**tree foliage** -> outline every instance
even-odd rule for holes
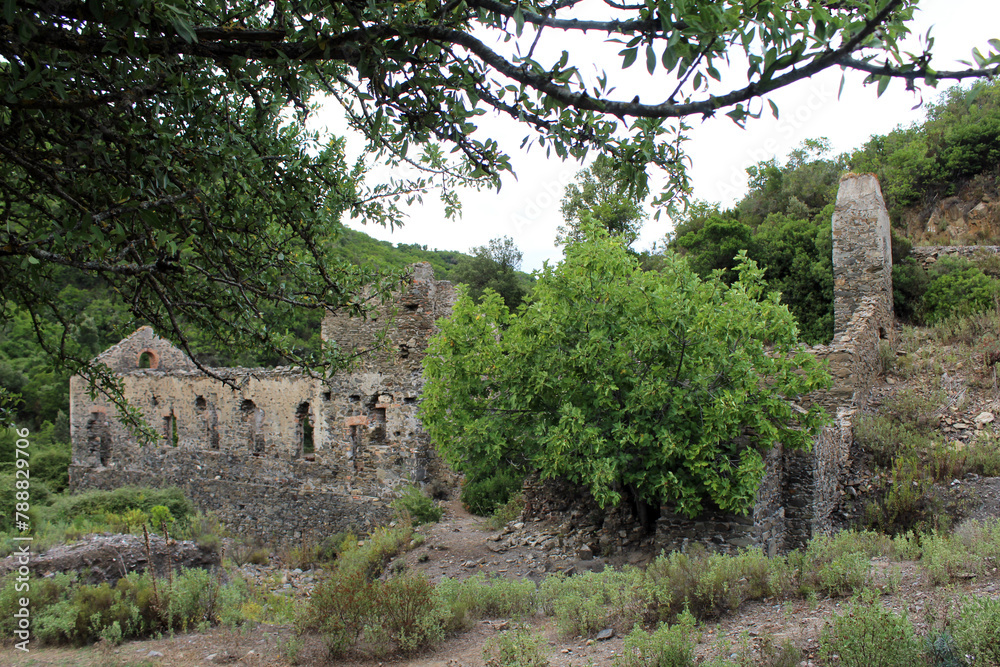
[[[833,334],[833,284],[831,223],[834,199],[846,159],[842,156],[831,159],[823,157],[829,145],[825,139],[805,140],[801,147],[792,152],[783,166],[773,159],[748,168],[751,189],[733,209],[725,211],[706,203],[695,205],[677,227],[669,245],[685,255],[694,270],[704,278],[719,270],[723,281],[730,282],[736,279],[737,254],[743,250],[763,268],[768,289],[780,292],[783,300],[797,320],[803,340],[812,344],[829,342]]]
[[[74,371],[87,365],[70,343],[79,333],[74,311],[59,301],[58,268],[69,267],[101,278],[128,313],[192,352],[191,326],[219,349],[262,350],[261,354],[327,372],[343,364],[335,349],[303,354],[288,329],[304,310],[364,312],[365,298],[385,295],[398,275],[379,282],[373,271],[353,266],[331,254],[343,213],[393,225],[400,220],[399,203],[416,201],[432,183],[442,185],[448,211],[458,208],[452,185],[460,182],[495,185],[511,165],[503,147],[477,129],[476,119],[489,109],[516,120],[544,150],[581,160],[591,149],[609,153],[638,198],[647,193],[646,164],[669,171],[668,197],[686,188],[682,147],[687,116],[723,113],[743,124],[767,94],[832,67],[865,71],[881,92],[894,76],[905,81],[973,78],[998,71],[997,43],[965,71],[949,72],[932,65],[930,52],[904,53],[898,48],[915,7],[915,0],[861,0],[834,4],[776,0],[752,3],[650,0],[641,4],[596,3],[583,12],[579,2],[540,3],[499,0],[327,2],[303,0],[260,3],[243,0],[88,2],[29,0],[3,3],[0,43],[0,151],[6,167],[0,177],[0,281],[5,286],[0,323],[27,312],[39,342]],[[394,166],[389,181],[364,185],[367,160],[350,161],[341,142],[306,132],[305,117],[320,91],[341,105],[351,126],[364,132],[372,158]],[[666,96],[651,102],[618,90],[618,71],[643,65]],[[746,80],[725,91],[717,66],[746,57]],[[563,50],[563,35],[587,35],[583,53]],[[597,57],[616,65],[591,76],[588,63]],[[612,48],[618,55],[602,59],[600,48]],[[555,43],[558,56],[539,55]]]
[[[627,182],[622,180],[618,167],[610,157],[600,155],[592,165],[578,174],[575,182],[568,185],[561,203],[561,211],[567,226],[560,228],[560,238],[565,241],[580,241],[583,237],[582,230],[595,224],[607,230],[610,235],[620,237],[628,247],[638,238],[642,224],[646,216],[642,203]]]
[[[800,350],[793,318],[774,294],[764,294],[761,270],[744,257],[739,268],[740,279],[728,286],[715,276],[702,281],[679,257],[667,254],[662,272],[644,272],[620,241],[592,229],[590,240],[568,244],[563,262],[542,272],[526,307],[512,315],[497,294],[488,294],[478,306],[466,293],[433,339],[424,363],[427,382],[421,407],[422,421],[447,461],[459,470],[474,474],[501,468],[538,469],[544,477],[562,476],[587,486],[601,504],[618,503],[625,494],[655,504],[665,503],[690,517],[711,506],[743,513],[750,508],[764,469],[762,454],[778,441],[792,449],[807,447],[824,418],[819,410],[797,411],[792,402],[829,381],[819,361]]]
[[[463,259],[455,270],[452,280],[467,286],[467,292],[475,301],[480,302],[487,288],[499,294],[508,308],[515,311],[527,294],[529,279],[520,270],[522,254],[511,238],[505,236],[501,238],[490,239],[488,245],[472,248],[472,255]]]
[[[876,173],[882,183],[887,205],[894,221],[900,222],[902,208],[922,203],[932,198],[954,194],[963,181],[981,173],[996,175],[1000,161],[1000,85],[992,81],[981,81],[967,88],[957,86],[949,89],[938,99],[928,104],[927,120],[921,123],[898,128],[883,136],[874,136],[850,156],[850,168],[855,171]]]

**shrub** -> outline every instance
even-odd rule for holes
[[[412,526],[405,523],[395,527],[378,527],[364,542],[354,542],[342,541],[337,563],[337,572],[343,574],[358,572],[371,579],[379,575],[392,558],[404,550],[413,536]]]
[[[440,640],[444,634],[443,612],[437,601],[433,587],[425,577],[409,575],[393,578],[386,581],[372,581],[356,570],[342,576],[337,575],[316,587],[307,608],[298,621],[298,632],[312,631],[321,634],[331,657],[342,655],[357,644],[362,634],[373,652],[380,655],[393,650],[411,651]]]
[[[748,551],[735,556],[708,553],[703,548],[693,547],[686,553],[676,552],[657,558],[646,569],[645,594],[654,617],[660,620],[672,620],[685,609],[698,620],[713,618],[737,608],[747,599],[763,597],[772,593],[772,569],[761,556]]]
[[[978,268],[970,266],[940,276],[931,281],[923,298],[922,307],[925,320],[930,326],[951,316],[964,316],[991,308],[994,303],[994,299],[1000,291],[1000,282],[987,276]]]
[[[365,637],[372,645],[377,654],[389,653],[392,649],[409,652],[434,643],[443,638],[442,620],[439,609],[435,604],[432,585],[424,575],[404,575],[384,581],[373,582],[373,601],[365,629]]]
[[[493,530],[498,530],[521,516],[525,505],[522,493],[515,493],[504,505],[497,507],[491,516],[486,521],[486,527]]]
[[[678,623],[674,625],[662,624],[650,634],[638,626],[624,639],[622,651],[614,660],[615,667],[687,667],[695,665],[695,618],[689,613],[683,613],[678,616]]]
[[[523,482],[523,475],[510,468],[507,468],[478,475],[470,474],[462,488],[460,499],[466,509],[472,513],[481,516],[489,516],[508,503],[511,498],[521,490]]]
[[[488,578],[480,573],[462,581],[444,578],[438,584],[436,590],[440,604],[449,609],[458,609],[472,618],[510,618],[530,615],[536,610],[538,602],[536,585],[530,580],[512,580],[501,577]]]
[[[913,258],[907,258],[898,264],[894,258],[892,269],[892,276],[894,311],[899,318],[905,322],[915,323],[919,320],[921,300],[926,292],[931,280],[927,272]]]
[[[298,624],[300,632],[313,631],[321,634],[331,656],[340,656],[356,643],[371,614],[371,610],[374,605],[374,595],[371,582],[360,572],[356,571],[333,577],[316,586],[305,611]]]
[[[893,468],[891,484],[880,492],[881,497],[875,499],[865,507],[864,521],[869,528],[891,535],[909,531],[922,531],[946,528],[950,519],[949,515],[944,511],[940,499],[934,492],[932,479],[925,468],[914,455],[897,458]]]
[[[819,593],[830,596],[845,596],[859,591],[872,582],[870,556],[877,550],[887,549],[888,545],[876,540],[874,534],[846,531],[834,536],[820,535],[812,539],[804,552],[794,552],[788,556],[789,563],[797,572],[800,594]]]
[[[844,667],[914,667],[926,665],[920,643],[909,620],[905,614],[901,616],[885,609],[878,603],[873,604],[855,601],[845,615],[837,617],[823,629],[820,639],[820,656],[824,664],[833,664],[834,655],[840,658],[838,664]]]
[[[880,415],[862,415],[857,421],[854,432],[855,440],[862,449],[871,455],[875,464],[882,467],[891,467],[898,454],[924,447],[929,442],[928,438],[917,431],[914,424],[897,421],[889,417]]]
[[[533,633],[528,628],[517,626],[488,639],[483,646],[482,657],[486,667],[548,667],[549,663],[543,646],[544,640],[541,635]]]
[[[133,487],[123,487],[112,491],[90,491],[80,494],[61,497],[45,510],[45,518],[52,521],[71,523],[82,517],[97,517],[103,519],[107,512],[123,516],[130,510],[137,510],[148,513],[156,505],[165,506],[174,518],[186,524],[188,517],[194,513],[194,507],[179,488],[160,489]]]
[[[426,495],[417,486],[409,486],[393,501],[392,506],[396,511],[409,517],[415,526],[427,523],[434,523],[440,520],[443,514],[443,509],[432,499]]]
[[[156,632],[183,631],[221,620],[220,600],[243,600],[247,592],[232,583],[222,584],[220,579],[204,570],[194,569],[181,572],[169,580],[155,580],[150,573],[131,573],[117,582],[113,588],[106,583],[95,585],[78,584],[74,576],[59,573],[52,577],[32,581],[31,595],[34,630],[38,639],[44,643],[66,643],[83,644],[103,638],[114,644],[126,638],[146,636]],[[4,619],[11,619],[18,595],[14,590],[14,578],[9,576],[0,592],[0,631],[13,630]]]
[[[643,617],[647,604],[641,589],[642,573],[632,567],[620,571],[609,569],[599,573],[590,572],[568,578],[560,574],[548,576],[543,580],[540,591],[541,602],[546,613],[554,615],[560,632],[565,636],[588,636],[610,626],[620,631],[630,628]]]
[[[974,665],[1000,666],[1000,599],[984,597],[963,600],[961,613],[953,627],[955,640],[962,653],[972,656]]]

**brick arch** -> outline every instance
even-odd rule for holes
[[[145,368],[154,369],[158,368],[160,360],[158,353],[154,350],[150,348],[145,348],[140,351],[136,357],[136,368]],[[142,366],[143,355],[148,355],[149,366]]]

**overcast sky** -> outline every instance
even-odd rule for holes
[[[861,86],[862,75],[849,75],[839,101],[840,69],[770,95],[781,111],[777,121],[767,112],[741,129],[723,115],[704,121],[689,119],[693,128],[686,143],[695,198],[730,205],[746,192],[746,167],[775,156],[783,163],[790,151],[809,138],[828,137],[835,153],[859,147],[868,137],[923,118],[923,109],[913,109],[921,98],[904,90],[904,82],[895,80],[880,99],[873,86]],[[503,235],[512,237],[525,256],[522,269],[540,269],[544,260],[557,261],[562,252],[554,243],[557,227],[563,222],[558,208],[564,187],[582,167],[577,163],[547,159],[539,148],[525,152],[518,149],[526,130],[483,116],[481,125],[510,153],[517,178],[506,176],[501,191],[462,192],[463,214],[459,220],[447,220],[435,196],[426,197],[423,205],[410,207],[404,227],[391,230],[357,220],[344,221],[349,225],[379,239],[400,243],[417,243],[433,249],[467,251]],[[938,70],[963,68],[955,60],[971,60],[971,50],[976,45],[986,54],[988,38],[1000,38],[1000,3],[993,0],[922,0],[913,26],[914,34],[923,34],[933,25],[935,64]],[[670,230],[670,220],[661,216],[660,221],[647,221],[636,247],[647,248]],[[646,71],[636,63],[636,90],[663,88],[652,79],[641,80]],[[314,119],[336,132],[339,124],[334,113],[318,113]],[[924,89],[924,100],[933,100],[948,84],[940,84],[938,90]],[[348,151],[361,151],[363,141],[349,138]],[[643,102],[661,101],[662,91],[643,98]],[[560,39],[559,48],[565,48],[566,39]]]

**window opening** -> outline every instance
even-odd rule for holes
[[[88,446],[91,455],[97,457],[101,466],[107,466],[110,458],[111,439],[109,425],[106,415],[97,411],[93,411],[86,425]]]
[[[358,455],[360,447],[360,433],[357,425],[350,425],[350,442],[349,457],[352,461],[355,472],[359,471],[361,467]]]
[[[310,404],[304,401],[298,408],[296,412],[296,418],[298,441],[298,453],[305,455],[309,455],[315,453],[314,438],[314,430],[310,418]]]

